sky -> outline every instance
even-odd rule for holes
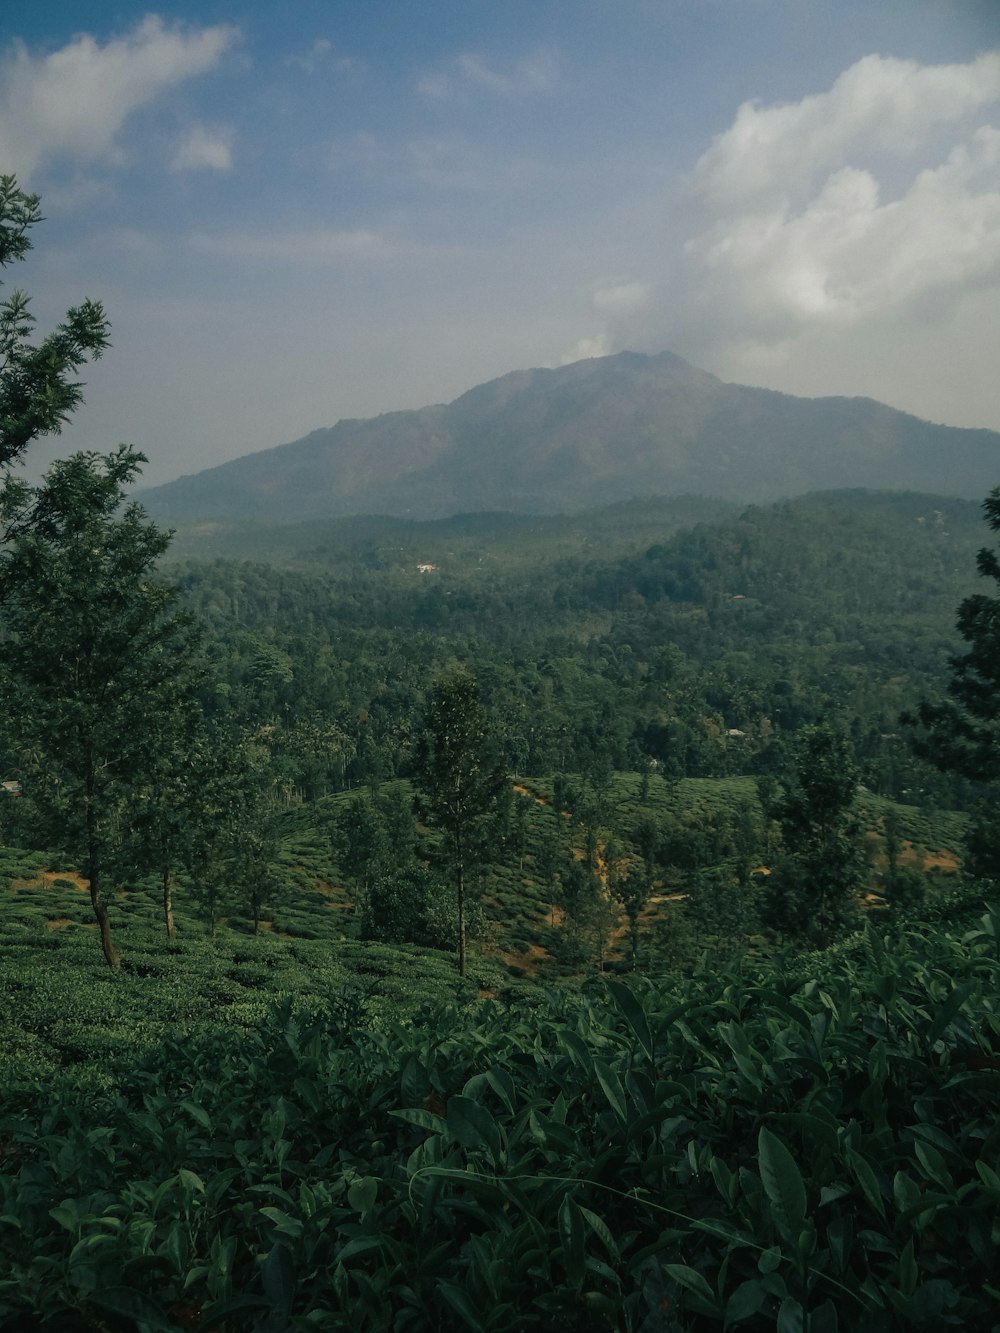
[[[85,296],[105,302],[114,347],[84,374],[86,403],[56,442],[33,447],[31,468],[78,449],[107,450],[127,440],[149,456],[144,481],[154,485],[351,418],[442,402],[508,371],[618,352],[670,350],[725,379],[805,395],[867,395],[939,423],[1000,428],[1000,0],[321,0],[201,0],[148,7],[124,0],[6,0],[0,11],[0,169],[41,195],[44,215],[28,259],[0,276],[30,294],[41,334]]]

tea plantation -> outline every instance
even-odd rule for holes
[[[181,931],[182,942],[166,949],[154,934],[151,903],[122,903],[123,971],[104,968],[78,892],[70,885],[13,892],[5,901],[0,1152],[0,1326],[14,1330],[327,1329],[387,1330],[795,1330],[990,1329],[1000,1326],[1000,1122],[1000,915],[994,907],[966,927],[937,922],[891,928],[881,918],[827,953],[722,965],[709,957],[688,976],[595,978],[574,987],[503,981],[495,963],[461,983],[447,954],[353,942]]]

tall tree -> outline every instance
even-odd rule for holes
[[[624,910],[628,921],[630,948],[630,968],[635,971],[638,958],[642,914],[648,904],[653,892],[653,883],[646,863],[639,864],[608,860],[608,886],[610,894]]]
[[[768,812],[780,826],[783,850],[771,873],[766,914],[770,925],[824,948],[853,921],[857,913],[857,898],[864,880],[866,867],[861,828],[852,810],[859,778],[849,740],[828,726],[806,727],[796,750],[793,767],[773,799]]]
[[[913,741],[915,750],[942,770],[958,773],[989,794],[974,809],[967,841],[965,863],[968,872],[985,879],[1000,880],[1000,822],[997,815],[1000,778],[1000,597],[977,593],[963,600],[958,607],[957,627],[969,650],[951,658],[951,676],[944,701],[922,703],[915,716],[905,715],[903,721],[917,727]],[[1000,586],[1000,551],[985,546],[979,550],[976,563],[979,574]],[[995,487],[983,502],[984,517],[992,533],[1000,532],[1000,487]]]
[[[86,360],[99,358],[108,345],[109,326],[101,303],[87,300],[69,310],[57,329],[37,343],[30,342],[35,322],[27,295],[16,289],[0,305],[0,469],[20,461],[29,444],[39,436],[59,432],[82,399],[82,385],[74,377]],[[30,229],[42,220],[39,196],[21,191],[13,175],[1,175],[0,180],[0,269],[23,259],[31,246]]]
[[[957,628],[969,647],[966,653],[952,657],[947,700],[920,705],[916,718],[907,718],[908,723],[919,722],[924,730],[915,739],[916,748],[940,767],[958,773],[975,782],[992,783],[1000,780],[1000,598],[979,592],[963,600],[958,607]],[[978,573],[1000,586],[1000,552],[985,546],[977,554]],[[1000,532],[1000,486],[994,489],[982,504],[986,521],[992,532]]]
[[[83,452],[53,464],[40,488],[25,495],[20,509],[31,517],[26,527],[13,515],[19,534],[9,545],[0,570],[3,652],[0,662],[0,704],[6,709],[18,759],[17,772],[47,845],[73,856],[87,877],[105,957],[111,967],[119,966],[104,895],[104,873],[121,854],[135,793],[160,772],[162,752],[177,716],[188,708],[197,681],[191,670],[196,636],[191,618],[176,610],[176,590],[154,578],[154,567],[171,537],[151,523],[138,503],[124,505],[125,489],[137,475],[144,456],[125,445],[107,456]]]
[[[483,859],[490,836],[496,833],[497,821],[509,799],[510,786],[501,761],[497,739],[481,701],[475,677],[465,669],[456,669],[441,677],[428,691],[417,751],[416,776],[421,795],[420,810],[428,822],[442,833],[444,858],[457,894],[457,927],[460,976],[466,975],[466,892],[470,870]]]

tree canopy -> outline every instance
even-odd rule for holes
[[[0,671],[0,696],[20,781],[50,847],[72,854],[86,875],[108,965],[117,966],[101,880],[126,840],[130,809],[144,787],[156,782],[164,756],[193,705],[197,674],[194,668],[196,633],[191,616],[176,609],[176,590],[152,577],[155,564],[169,543],[169,535],[150,523],[138,503],[123,505],[125,490],[144,460],[139,453],[123,445],[107,457],[83,452],[52,465],[43,484],[24,499],[33,521],[10,544],[2,569],[4,650]]]
[[[99,358],[108,345],[109,324],[102,303],[89,299],[71,308],[57,328],[37,343],[30,341],[35,323],[27,294],[15,289],[0,305],[0,468],[20,461],[29,444],[37,437],[59,432],[82,399],[83,384],[74,377],[86,360]],[[23,259],[31,246],[30,229],[42,220],[39,196],[21,191],[14,176],[3,174],[0,178],[0,268]]]
[[[466,975],[466,886],[468,870],[484,853],[487,834],[510,791],[494,733],[481,701],[477,681],[469,671],[458,668],[443,675],[428,691],[423,726],[418,743],[417,780],[423,797],[422,810],[428,821],[442,832],[444,858],[452,874],[458,898],[458,943],[460,975]]]

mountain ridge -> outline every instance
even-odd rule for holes
[[[647,494],[695,494],[757,504],[815,490],[851,487],[912,490],[979,498],[1000,480],[1000,432],[936,425],[866,397],[801,398],[774,390],[728,383],[668,352],[653,355],[625,352],[559,367],[518,370],[472,387],[450,403],[339,421],[293,441],[247,455],[138,494],[153,514],[185,520],[212,517],[257,518],[276,523],[374,513],[419,519],[490,510],[536,513],[571,512]]]

